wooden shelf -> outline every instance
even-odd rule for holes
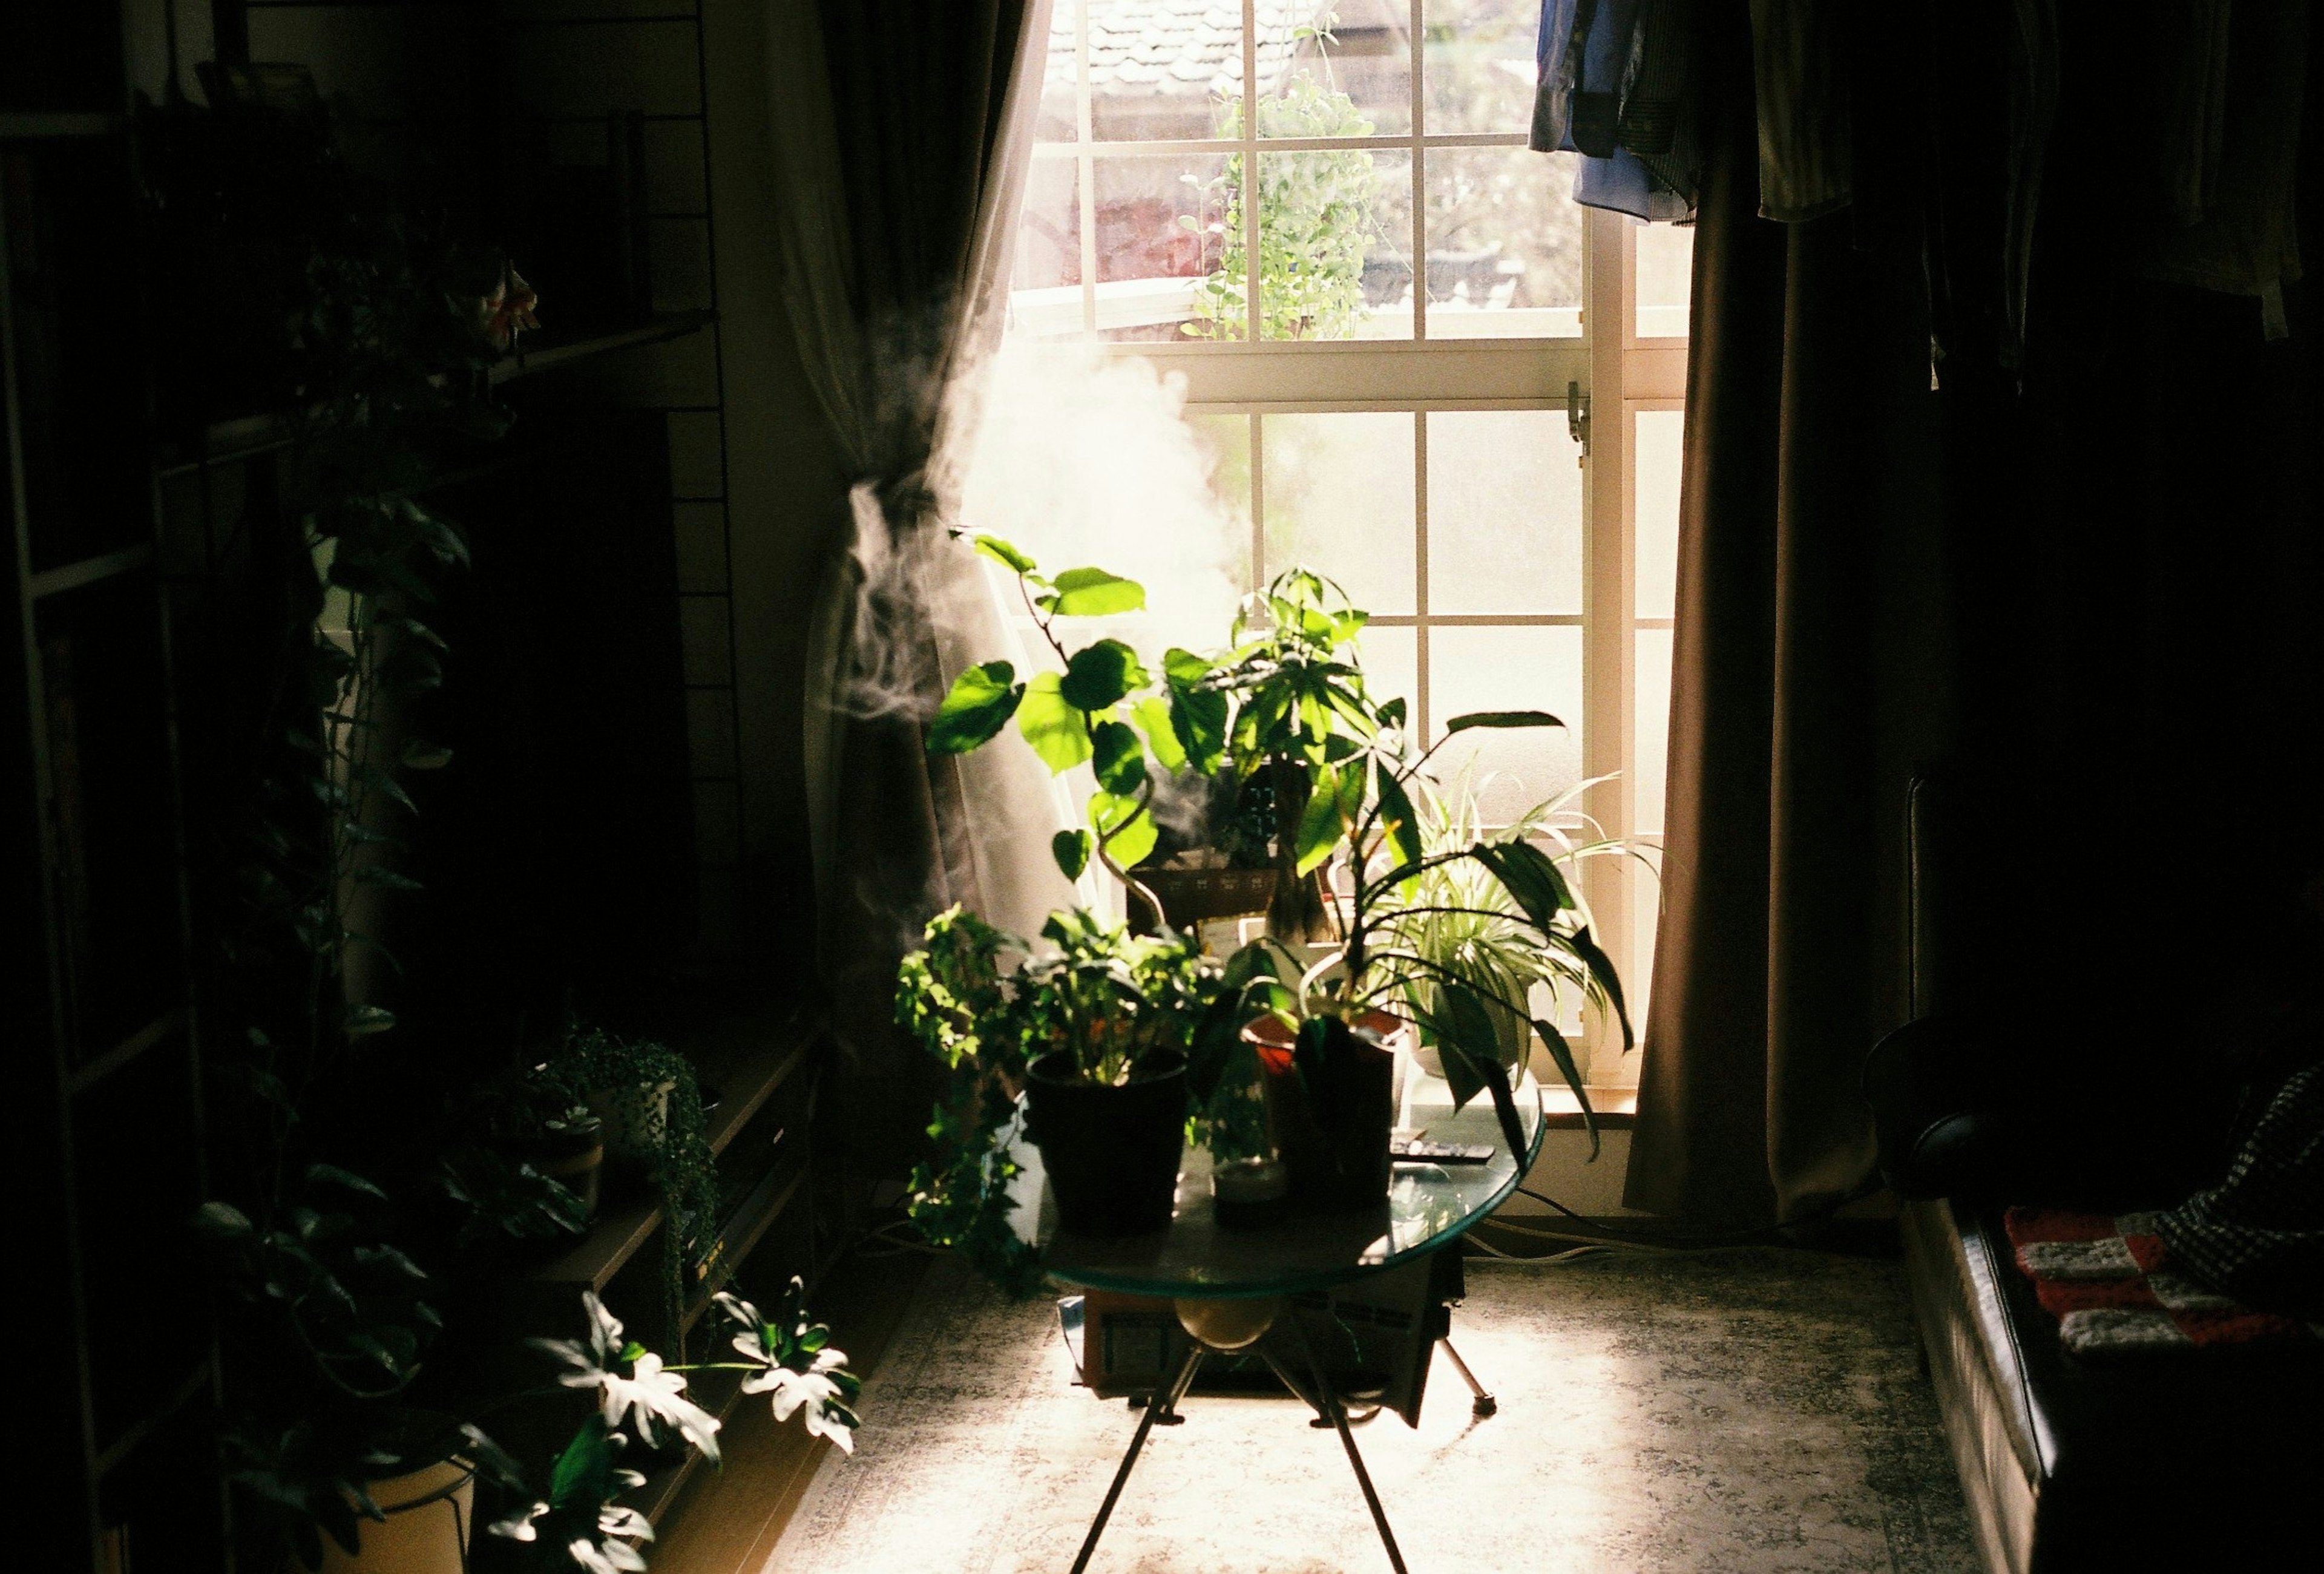
[[[715,312],[699,309],[661,315],[632,327],[507,356],[490,368],[489,381],[493,385],[562,368],[604,354],[687,336],[715,322]],[[213,422],[205,428],[199,454],[160,465],[158,474],[166,481],[206,465],[237,462],[288,447],[292,438],[281,416],[268,413],[241,416]]]
[[[28,586],[30,598],[37,601],[148,566],[153,560],[153,548],[149,542],[42,571],[32,575]]]
[[[806,1164],[793,1166],[788,1173],[772,1173],[740,1204],[720,1231],[720,1260],[710,1276],[691,1294],[681,1313],[680,1330],[688,1333],[711,1305],[716,1294],[730,1283],[741,1263],[747,1258],[800,1191],[808,1175]]]
[[[808,1063],[818,1042],[810,1026],[786,1011],[758,1013],[728,1022],[685,1047],[693,1058],[701,1082],[717,1086],[723,1098],[709,1119],[708,1139],[714,1154],[723,1152],[746,1122],[787,1080]],[[534,1282],[600,1291],[660,1226],[664,1215],[659,1202],[640,1202],[605,1216],[565,1255],[531,1274]]]
[[[101,137],[119,131],[124,124],[122,115],[92,112],[34,111],[0,111],[0,141]]]
[[[491,370],[490,382],[495,385],[606,354],[687,336],[715,322],[715,315],[706,308],[662,315],[637,327],[567,344],[523,352],[503,360]]]

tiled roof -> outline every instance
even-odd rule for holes
[[[1240,72],[1242,9],[1240,0],[1088,0],[1091,88],[1093,97],[1127,99],[1235,94]],[[1260,92],[1273,92],[1301,44],[1294,31],[1308,26],[1333,0],[1258,0],[1256,52]],[[1055,9],[1046,78],[1050,85],[1071,92],[1075,75],[1075,8],[1071,0],[1060,0]]]

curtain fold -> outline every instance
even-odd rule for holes
[[[890,1023],[896,963],[931,914],[957,901],[1007,926],[1028,929],[1073,892],[1047,860],[1055,800],[1029,752],[996,746],[968,760],[929,761],[921,732],[953,671],[1001,648],[1005,636],[978,564],[945,533],[949,485],[942,452],[964,445],[973,425],[974,386],[992,345],[1047,35],[1049,0],[807,0],[770,7],[770,97],[787,303],[801,360],[855,484],[823,572],[810,630],[804,750],[816,888],[818,959],[834,1029],[853,1072],[872,1077],[908,1072],[913,1064]],[[907,1076],[897,1104],[918,1119],[917,1079]]]
[[[1711,1225],[1751,1225],[1801,1216],[1857,1190],[1874,1171],[1874,1142],[1857,1080],[1864,1054],[1882,1031],[1904,1020],[1903,804],[1912,771],[1941,749],[1949,723],[1941,536],[1933,509],[1934,439],[1917,259],[1858,250],[1848,212],[1785,226],[1761,218],[1761,172],[1747,13],[1705,8],[1700,106],[1706,145],[1695,244],[1661,920],[1626,1204]]]

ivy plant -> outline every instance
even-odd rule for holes
[[[1371,153],[1360,149],[1268,155],[1259,159],[1257,180],[1249,182],[1242,154],[1230,154],[1212,179],[1184,177],[1202,191],[1205,213],[1218,212],[1216,220],[1184,215],[1181,226],[1216,236],[1220,262],[1195,288],[1191,318],[1180,331],[1194,337],[1234,339],[1248,337],[1251,268],[1244,206],[1255,189],[1258,210],[1260,334],[1269,340],[1351,337],[1365,315],[1363,265],[1379,230],[1374,212],[1379,179]],[[1376,129],[1347,96],[1302,72],[1279,93],[1261,97],[1258,118],[1262,137],[1366,136]],[[1218,117],[1217,136],[1238,141],[1243,134],[1244,101],[1239,97],[1223,100]]]

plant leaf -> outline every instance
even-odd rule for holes
[[[1065,701],[1088,713],[1106,711],[1149,680],[1133,649],[1120,640],[1105,638],[1072,655],[1059,686]]]
[[[407,769],[425,770],[441,769],[450,763],[454,753],[449,748],[414,738],[405,741],[400,754],[401,764]]]
[[[1143,744],[1137,732],[1126,723],[1114,721],[1100,722],[1093,730],[1093,772],[1100,785],[1115,795],[1133,795],[1145,781],[1148,774]]]
[[[386,1193],[368,1179],[340,1167],[326,1164],[318,1163],[309,1166],[305,1175],[309,1183],[331,1184],[383,1201],[387,1201]]]
[[[1156,761],[1166,772],[1175,774],[1187,769],[1188,755],[1174,727],[1171,701],[1161,695],[1148,695],[1138,702],[1130,710],[1131,719],[1144,737]]]
[[[1599,1156],[1600,1143],[1598,1128],[1576,1062],[1565,1039],[1552,1025],[1536,1017],[1531,1025],[1558,1067],[1562,1076],[1578,1100],[1591,1141],[1591,1159],[1594,1161]]]
[[[1425,848],[1415,809],[1406,792],[1391,769],[1384,764],[1377,772],[1377,787],[1382,827],[1400,865],[1417,862],[1424,857]]]
[[[968,753],[997,734],[1018,710],[1027,688],[1014,683],[1014,668],[1008,661],[995,661],[968,667],[956,678],[930,723],[925,750],[931,756]]]
[[[1059,674],[1039,673],[1027,683],[1015,718],[1021,733],[1055,776],[1092,759],[1093,748],[1081,712],[1067,703],[1059,692]]]
[[[1054,861],[1068,880],[1077,880],[1088,864],[1093,841],[1088,832],[1076,829],[1057,832],[1052,839],[1051,847]]]
[[[1001,538],[987,534],[980,534],[973,538],[973,548],[978,554],[1001,565],[1020,575],[1030,575],[1037,567],[1035,561],[1012,544]]]
[[[1635,1040],[1618,975],[1610,959],[1596,943],[1588,926],[1584,925],[1569,937],[1570,948],[1581,958],[1613,1008],[1621,1029],[1623,1051],[1627,1054],[1634,1046]]]
[[[1447,732],[1479,728],[1509,729],[1516,728],[1563,727],[1564,723],[1558,718],[1545,712],[1525,710],[1516,711],[1471,713],[1452,719],[1447,724]]]
[[[386,1008],[369,1004],[350,1004],[346,1007],[343,1021],[344,1030],[349,1037],[365,1036],[392,1029],[396,1024],[396,1017]]]
[[[1552,934],[1552,924],[1559,913],[1574,907],[1571,889],[1554,861],[1529,843],[1520,839],[1499,842],[1478,842],[1470,850],[1471,857],[1483,865],[1519,906],[1532,925],[1545,936]]]
[[[1340,812],[1338,769],[1327,767],[1316,774],[1312,793],[1303,811],[1298,830],[1296,846],[1296,873],[1305,876],[1327,861],[1334,849],[1342,828]]]
[[[1146,604],[1145,591],[1141,584],[1095,567],[1078,567],[1058,574],[1054,582],[1056,592],[1050,610],[1059,616],[1089,617],[1111,615],[1141,610]]]
[[[1159,836],[1154,818],[1139,799],[1102,791],[1093,795],[1088,803],[1089,818],[1102,840],[1106,853],[1122,869],[1131,869],[1152,851]]]

